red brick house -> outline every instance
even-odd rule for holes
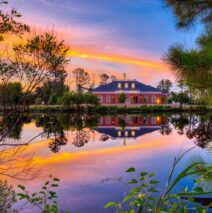
[[[97,95],[101,104],[104,105],[114,105],[121,104],[119,100],[120,95],[124,93],[126,98],[124,104],[132,106],[133,105],[140,105],[151,104],[155,105],[160,104],[162,103],[163,97],[166,97],[166,94],[162,94],[158,89],[153,87],[149,85],[146,85],[135,80],[124,80],[120,81],[112,81],[111,83],[104,85],[102,85],[96,88],[91,91],[92,93]]]

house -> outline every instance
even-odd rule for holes
[[[99,120],[99,122],[98,127],[94,128],[94,130],[102,134],[107,135],[114,139],[126,138],[129,139],[134,139],[143,135],[159,130],[163,126],[167,124],[167,118],[163,116],[157,116],[125,115],[118,115],[116,116],[102,116]]]
[[[96,88],[91,91],[92,93],[97,95],[101,104],[104,105],[114,105],[121,104],[120,101],[120,95],[124,93],[125,95],[125,105],[131,105],[157,104],[161,104],[166,96],[166,94],[162,94],[160,90],[149,85],[146,85],[135,80],[120,80],[116,81],[112,81],[111,83],[104,85],[102,85]]]

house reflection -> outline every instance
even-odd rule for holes
[[[136,139],[136,138],[141,136],[161,129],[162,126],[167,125],[168,125],[168,120],[166,116],[154,116],[134,115],[119,115],[115,116],[104,116],[99,119],[99,123],[97,127],[93,129],[102,134],[100,138],[102,138],[104,142],[110,138],[113,139],[123,139],[125,145],[126,139]]]

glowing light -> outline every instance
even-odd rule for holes
[[[160,122],[161,119],[160,116],[157,116],[156,119],[157,122]]]
[[[161,102],[159,98],[156,100],[157,105],[158,104],[160,104],[160,102]]]

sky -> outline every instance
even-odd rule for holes
[[[22,20],[27,23],[38,32],[52,29],[56,32],[58,39],[64,39],[66,44],[70,47],[69,55],[71,62],[68,68],[69,73],[74,69],[78,67],[83,68],[91,74],[96,83],[100,73],[106,73],[110,75],[115,75],[122,80],[124,72],[128,79],[136,79],[144,83],[156,86],[161,79],[168,78],[175,82],[175,77],[173,73],[165,63],[161,59],[171,45],[178,43],[183,43],[188,47],[192,47],[198,32],[196,31],[189,32],[176,30],[175,25],[175,19],[170,9],[164,6],[163,0],[66,0],[10,0],[10,6],[17,8],[22,15]]]

